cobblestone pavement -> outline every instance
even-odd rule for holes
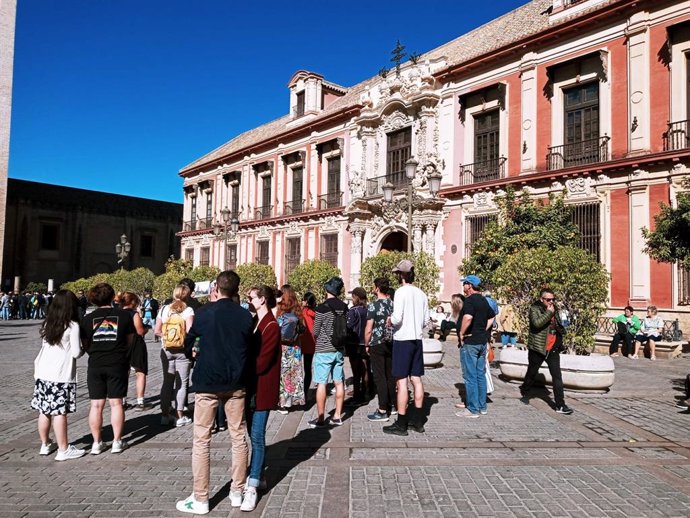
[[[269,421],[267,457],[269,490],[263,494],[254,514],[231,509],[228,499],[230,454],[228,435],[215,436],[212,451],[212,516],[312,517],[319,518],[406,516],[423,517],[635,517],[690,516],[690,415],[675,407],[686,373],[690,371],[690,356],[670,361],[633,361],[616,357],[616,383],[610,392],[602,395],[567,393],[566,400],[576,413],[567,417],[554,413],[546,390],[527,405],[519,403],[517,385],[503,382],[492,367],[496,389],[487,415],[475,420],[462,420],[454,415],[461,383],[456,343],[448,342],[444,367],[428,371],[425,380],[429,417],[425,433],[399,438],[381,433],[382,424],[369,422],[365,417],[376,405],[348,410],[344,426],[310,431],[306,422],[314,416],[314,407],[284,415],[273,413]],[[125,437],[133,446],[121,455],[102,454],[62,463],[39,456],[35,413],[28,407],[33,386],[33,361],[39,347],[37,322],[0,322],[0,350],[6,366],[0,381],[0,465],[1,517],[56,517],[183,516],[174,509],[175,501],[191,493],[191,427],[173,428],[160,426],[157,408],[142,413],[128,412]],[[91,441],[87,420],[86,358],[78,361],[78,412],[70,416],[70,441],[88,449]],[[156,406],[161,379],[158,345],[149,341],[150,374],[146,393]],[[113,438],[107,425],[104,438]]]

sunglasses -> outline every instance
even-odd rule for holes
[[[556,299],[554,298],[544,298],[542,299],[546,302],[552,302]]]

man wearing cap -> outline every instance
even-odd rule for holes
[[[487,413],[487,389],[485,376],[487,347],[489,340],[489,332],[496,316],[486,299],[479,290],[482,281],[477,275],[469,275],[459,280],[462,284],[465,299],[460,317],[458,346],[460,350],[460,357],[466,394],[466,408],[455,414],[459,417],[474,418]]]
[[[317,385],[316,394],[317,418],[309,422],[310,428],[320,428],[326,425],[324,416],[327,396],[326,388],[330,376],[335,386],[335,412],[329,423],[336,426],[343,425],[342,412],[344,401],[344,357],[342,351],[336,350],[332,340],[335,318],[347,314],[348,308],[346,304],[338,298],[342,292],[344,284],[340,277],[332,277],[324,286],[326,297],[325,302],[316,308],[313,332],[315,340],[315,352],[313,362],[313,381]]]
[[[423,330],[429,322],[429,305],[427,295],[413,284],[415,276],[413,263],[407,259],[400,261],[393,270],[402,286],[395,291],[393,310],[390,321],[394,328],[392,362],[392,376],[396,379],[398,419],[391,425],[382,428],[385,433],[404,436],[408,435],[408,427],[419,434],[424,432],[423,400],[424,392],[422,377],[424,373],[423,354]],[[414,388],[414,409],[408,416],[408,376]]]

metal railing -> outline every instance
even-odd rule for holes
[[[318,196],[317,201],[316,210],[324,210],[333,208],[342,207],[342,202],[343,192],[333,192]]]
[[[383,195],[383,186],[389,182],[393,184],[396,191],[407,188],[408,182],[404,172],[397,172],[369,179],[367,179],[367,185],[366,196],[376,196]]]
[[[204,219],[199,219],[187,221],[183,222],[183,231],[188,231],[208,229],[212,228],[213,224],[212,218],[202,218]]]
[[[466,185],[494,180],[500,179],[505,177],[505,171],[506,157],[500,157],[498,158],[470,164],[461,165],[460,170],[460,185]]]
[[[680,341],[683,337],[683,332],[680,328],[679,319],[675,319],[673,320],[664,320],[664,326],[661,333],[662,340],[667,341]],[[613,318],[611,317],[602,316],[597,319],[597,325],[596,334],[613,335],[617,333],[617,324],[613,323]]]
[[[253,212],[254,216],[254,220],[259,220],[271,218],[272,214],[273,205],[268,205],[266,206],[256,207]]]
[[[549,152],[546,157],[547,166],[547,170],[555,170],[572,167],[607,161],[610,137],[605,136],[594,139],[590,139],[565,145],[549,147]]]
[[[304,205],[306,200],[291,200],[293,201],[288,201],[284,203],[283,215],[287,216],[302,213],[305,209]]]
[[[690,148],[690,138],[689,127],[690,121],[684,119],[683,121],[669,122],[667,131],[663,135],[663,145],[665,151],[670,151]]]

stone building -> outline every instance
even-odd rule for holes
[[[285,116],[240,135],[180,170],[184,183],[184,222],[181,232],[183,255],[199,264],[232,265],[252,261],[272,264],[281,283],[299,261],[321,257],[339,266],[350,288],[357,285],[362,260],[384,249],[405,249],[409,238],[415,250],[431,252],[442,269],[442,301],[458,290],[457,267],[496,210],[494,201],[509,185],[526,189],[537,199],[563,192],[574,207],[573,218],[582,231],[581,246],[596,256],[612,274],[609,307],[657,305],[667,314],[687,314],[689,271],[653,261],[643,253],[642,227],[651,227],[660,202],[673,203],[690,166],[690,141],[688,137],[690,64],[690,1],[640,0],[536,0],[388,72],[350,87],[337,86],[314,72],[298,71],[289,82]],[[382,186],[391,181],[402,201],[406,196],[405,162],[412,156],[419,162],[414,180],[415,206],[410,237],[404,203],[386,204],[382,199]],[[226,240],[212,231],[224,207],[240,221],[239,230]],[[426,178],[437,170],[443,177],[440,196],[430,196]]]
[[[56,288],[63,282],[104,272],[110,272],[119,267],[114,247],[122,234],[126,234],[132,250],[123,265],[126,269],[145,267],[157,274],[163,273],[165,261],[172,255],[179,256],[179,239],[176,235],[182,222],[182,205],[178,204],[14,179],[9,179],[2,284],[3,289],[14,288],[14,278],[19,276],[22,287],[31,281],[47,283],[48,279],[54,279]]]

